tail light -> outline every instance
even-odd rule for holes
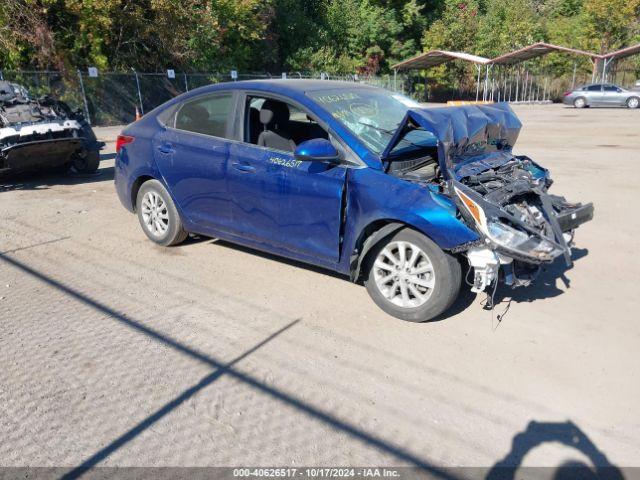
[[[123,146],[124,146],[131,143],[136,139],[134,137],[125,135],[118,135],[116,142],[116,154],[118,154]]]
[[[568,91],[564,93],[563,96],[567,96],[571,94],[572,92],[570,91]]]

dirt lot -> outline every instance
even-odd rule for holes
[[[145,238],[135,218],[120,206],[113,187],[113,155],[106,155],[98,176],[25,178],[0,187],[0,465],[63,466],[90,465],[411,465],[490,466],[503,461],[513,464],[557,466],[568,460],[640,467],[640,370],[639,221],[640,112],[610,109],[576,110],[557,106],[516,106],[525,127],[515,152],[526,153],[551,169],[556,182],[552,189],[572,199],[595,202],[596,218],[578,231],[575,268],[565,271],[560,263],[551,267],[534,287],[517,291],[499,290],[499,314],[513,298],[509,311],[500,323],[481,307],[482,297],[462,296],[452,317],[435,323],[412,324],[391,318],[375,307],[364,288],[333,275],[211,239],[194,240],[173,249],[156,248]],[[116,129],[97,129],[112,153]]]

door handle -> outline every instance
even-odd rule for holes
[[[249,164],[242,162],[235,162],[231,165],[233,165],[235,169],[239,170],[239,171],[252,173],[255,172],[255,167]]]
[[[171,144],[166,143],[159,146],[158,149],[161,153],[168,154],[172,153],[175,151],[174,150],[171,145]]]

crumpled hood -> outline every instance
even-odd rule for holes
[[[391,152],[407,132],[417,128],[421,128],[430,132],[436,137],[440,167],[446,177],[453,175],[456,179],[502,165],[511,159],[511,151],[518,137],[522,124],[507,103],[487,105],[473,105],[453,107],[409,109],[381,156],[382,161],[390,160]]]

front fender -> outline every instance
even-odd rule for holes
[[[352,275],[354,270],[354,255],[361,259],[357,262],[358,268],[365,253],[363,248],[366,241],[368,250],[382,239],[400,228],[409,227],[421,232],[432,240],[443,250],[450,250],[465,244],[478,240],[479,235],[456,216],[456,207],[449,198],[432,190],[427,186],[408,182],[384,173],[366,169],[350,174],[348,185],[346,228],[341,261],[341,270]],[[393,226],[379,234],[381,228],[392,224]],[[375,233],[375,241],[367,241]]]

